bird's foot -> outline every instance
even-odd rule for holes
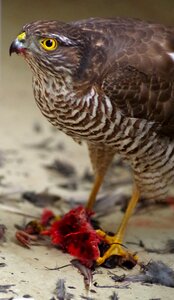
[[[117,235],[113,236],[108,235],[104,232],[101,230],[97,230],[97,234],[101,237],[103,238],[104,242],[109,245],[109,247],[103,255],[97,259],[97,264],[100,265],[110,268],[118,266],[124,266],[130,269],[134,267],[137,264],[138,258],[136,254],[129,253],[127,249],[125,249]]]

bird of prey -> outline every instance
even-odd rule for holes
[[[120,226],[116,234],[112,238],[100,232],[111,245],[103,257],[99,257],[97,261],[99,265],[112,255],[117,255],[125,258],[132,255],[121,246],[129,218],[137,202],[141,195],[148,199],[160,199],[166,197],[168,185],[174,180],[174,27],[166,26],[129,18],[125,19],[120,17],[108,19],[94,18],[66,23],[57,21],[37,21],[25,25],[20,33],[12,43],[10,49],[10,54],[14,52],[22,56],[31,68],[33,76],[33,88],[35,100],[43,115],[56,127],[79,142],[86,141],[95,175],[94,183],[86,208],[92,210],[99,189],[102,183],[107,170],[112,161],[115,154],[119,154],[130,163],[134,179],[133,193]]]

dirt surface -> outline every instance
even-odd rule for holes
[[[174,288],[154,284],[115,282],[111,277],[110,271],[116,275],[128,275],[139,274],[140,270],[139,265],[129,271],[118,268],[111,270],[99,268],[94,272],[92,285],[87,293],[83,277],[74,266],[70,264],[72,257],[51,246],[39,245],[34,245],[29,249],[23,248],[16,242],[15,235],[16,230],[15,224],[22,225],[32,219],[39,217],[42,212],[44,204],[37,206],[24,199],[22,195],[25,191],[42,192],[57,195],[57,200],[51,202],[47,201],[46,206],[58,214],[62,214],[68,211],[73,206],[86,201],[90,190],[92,179],[92,172],[85,145],[79,145],[61,133],[56,131],[41,115],[34,101],[31,85],[31,75],[30,71],[22,60],[16,56],[9,58],[8,53],[9,44],[19,31],[22,24],[34,19],[45,18],[48,12],[50,18],[56,18],[54,4],[57,3],[57,19],[71,19],[87,17],[98,13],[97,0],[94,8],[91,1],[87,1],[87,10],[81,5],[79,9],[79,13],[73,16],[72,9],[77,12],[79,1],[65,1],[63,10],[61,1],[29,1],[28,14],[24,14],[27,9],[23,1],[9,1],[3,0],[3,17],[2,84],[0,119],[1,136],[0,155],[0,224],[6,225],[5,235],[0,240],[0,299],[24,299],[30,296],[34,300],[73,299],[110,299],[131,300],[148,300],[153,299],[174,300]],[[134,251],[138,252],[140,262],[148,263],[152,258],[155,262],[161,260],[174,270],[174,254],[169,251],[158,251],[165,248],[166,242],[174,237],[174,206],[171,201],[167,202],[171,205],[151,205],[137,210],[130,221],[125,240],[125,245]],[[116,157],[99,197],[99,202],[96,206],[97,216],[104,229],[115,231],[123,215],[121,211],[123,204],[131,194],[131,174],[128,166],[121,163],[119,157]],[[113,5],[117,15],[127,15],[152,19],[167,23],[172,23],[173,11],[173,1],[155,1],[150,11],[150,1],[142,2],[141,9],[137,1],[132,1],[135,11],[131,6],[129,1],[125,1],[125,5]],[[60,279],[64,279],[62,299],[56,291],[56,286]],[[68,171],[65,166],[56,169],[49,167],[56,161],[70,164]],[[103,2],[108,10],[106,15],[111,15],[112,6]],[[61,269],[48,270],[65,265],[69,265]],[[104,4],[101,4],[102,13],[97,15],[104,15]],[[145,245],[145,249],[138,244],[141,240]],[[171,187],[170,193],[174,195]],[[48,2],[50,7],[47,12]]]

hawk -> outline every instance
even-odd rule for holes
[[[33,88],[35,100],[43,115],[55,126],[78,142],[86,141],[95,175],[93,187],[86,207],[91,210],[107,170],[113,159],[114,155],[118,153],[131,164],[134,180],[133,193],[120,226],[116,234],[112,238],[100,232],[110,243],[110,247],[103,257],[99,257],[97,261],[100,265],[113,254],[125,258],[132,255],[121,246],[128,221],[138,200],[141,195],[148,199],[160,199],[166,197],[168,185],[174,180],[174,27],[151,23],[135,19],[112,18],[114,19],[91,18],[67,23],[56,21],[37,21],[25,25],[20,33],[12,43],[10,49],[10,54],[14,52],[21,55],[31,68],[33,76]]]

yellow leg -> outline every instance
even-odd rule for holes
[[[113,255],[121,256],[125,260],[129,259],[132,256],[133,259],[137,260],[137,257],[130,254],[129,252],[122,248],[121,244],[122,246],[123,239],[127,225],[129,219],[138,201],[140,194],[137,188],[134,188],[132,196],[126,211],[119,228],[115,236],[108,236],[107,234],[100,230],[97,231],[99,235],[103,237],[106,242],[111,245],[110,247],[105,253],[103,257],[99,257],[97,260],[98,265],[102,264],[108,258]]]
[[[95,181],[94,182],[93,187],[90,194],[86,207],[87,210],[91,210],[93,208],[96,198],[98,192],[100,188],[104,178],[104,175],[96,175]]]

